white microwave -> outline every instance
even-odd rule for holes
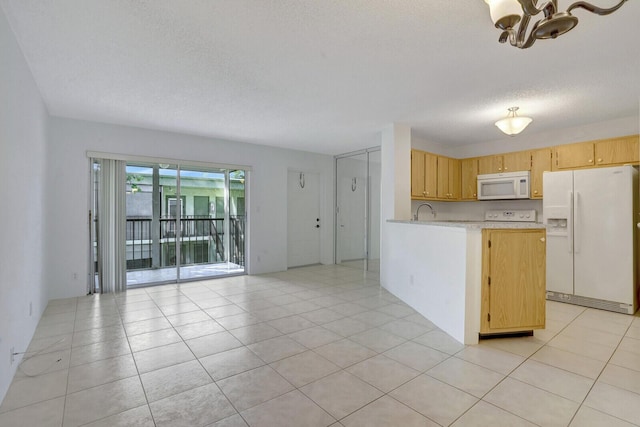
[[[517,199],[530,199],[530,175],[529,171],[520,171],[518,172],[513,172],[493,174],[477,175],[477,194],[478,200],[494,200]]]

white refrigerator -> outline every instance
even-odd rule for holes
[[[624,313],[633,314],[638,308],[637,242],[638,200],[638,171],[632,166],[613,167],[570,171],[543,172],[543,221],[547,228],[547,267],[546,271],[547,299],[566,302]]]

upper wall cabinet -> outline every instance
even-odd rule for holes
[[[530,197],[533,199],[543,198],[543,171],[552,171],[552,150],[549,148],[542,149],[531,151],[531,180],[530,182],[531,186]]]
[[[452,200],[456,200],[460,199],[460,161],[456,159],[440,156],[438,156],[437,161],[438,166],[437,183],[437,195],[438,199]]]
[[[478,158],[478,174],[488,174],[499,173],[503,172],[503,155],[493,155],[489,156],[485,156]]]
[[[640,156],[639,135],[596,141],[595,142],[595,156],[597,165],[608,165],[628,163],[638,163],[640,160]]]
[[[530,151],[522,151],[520,152],[514,152],[496,155],[486,156],[478,158],[478,174],[488,174],[508,172],[523,171],[530,170],[531,166]]]
[[[594,142],[585,142],[582,143],[563,145],[555,147],[554,159],[555,157],[554,168],[557,170],[581,168],[582,167],[592,167],[595,165],[594,160]]]
[[[461,200],[477,200],[477,186],[478,164],[478,158],[469,158],[460,160],[461,174]]]
[[[484,174],[523,171],[531,171],[531,199],[539,199],[543,197],[542,178],[544,171],[604,167],[625,164],[640,165],[640,135],[621,137],[550,147],[534,150],[515,152],[465,159],[455,159],[418,150],[411,150],[411,191],[412,199],[423,200],[477,200],[477,175]]]
[[[531,156],[530,151],[522,151],[520,152],[507,153],[503,155],[503,172],[527,171],[531,169]]]
[[[437,162],[438,156],[433,154],[418,150],[411,150],[411,191],[412,199],[435,199],[437,196]]]
[[[556,146],[554,149],[554,159],[553,166],[555,170],[586,168],[601,166],[609,166],[629,163],[637,165],[640,161],[640,148],[638,135],[632,135],[630,136],[606,139],[566,145]]]

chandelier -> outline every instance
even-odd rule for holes
[[[530,48],[537,39],[553,39],[573,29],[578,23],[578,18],[571,14],[572,10],[581,8],[598,15],[608,15],[619,9],[627,0],[622,0],[614,6],[609,8],[601,8],[584,1],[578,1],[570,5],[566,11],[558,11],[557,0],[546,1],[530,0],[483,0],[489,5],[491,18],[496,28],[503,30],[498,41],[503,44],[508,40],[512,46],[522,49]],[[535,22],[529,32],[528,29],[531,18],[541,13],[545,16]]]

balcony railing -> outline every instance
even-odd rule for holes
[[[179,232],[177,228],[177,218],[160,218],[157,236],[159,248],[158,254],[159,260],[158,266],[164,267],[176,265],[176,235],[179,235],[181,266],[188,265],[225,262],[224,233],[225,227],[224,218],[217,218],[193,216],[181,217]],[[126,221],[127,265],[127,270],[150,268],[154,265],[153,260],[153,247],[152,218],[128,217]],[[234,216],[230,218],[229,231],[229,261],[238,265],[244,266],[245,258],[244,254],[245,240],[245,216]]]

